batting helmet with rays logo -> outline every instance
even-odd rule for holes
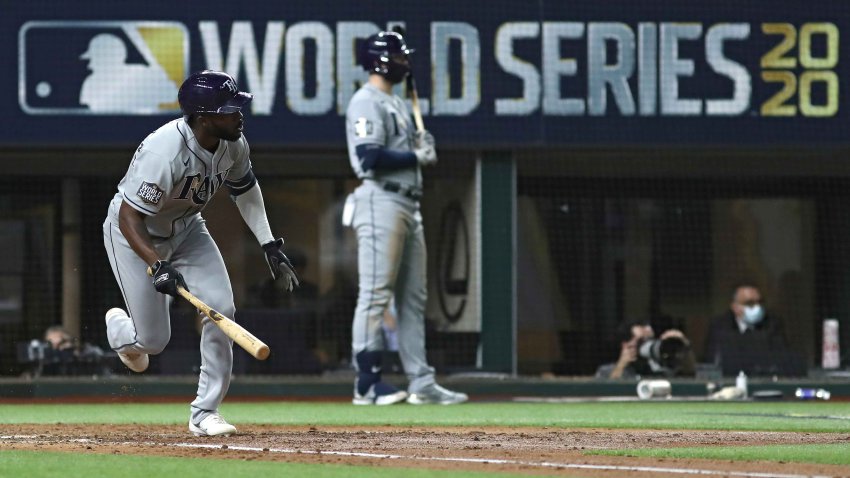
[[[201,113],[212,114],[226,114],[238,112],[252,100],[253,94],[239,91],[237,84],[233,77],[226,73],[212,70],[205,70],[191,74],[181,85],[178,94],[178,101],[184,115]]]

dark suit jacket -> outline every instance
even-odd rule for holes
[[[728,310],[711,321],[705,344],[703,361],[720,365],[724,375],[736,375],[741,369],[749,374],[793,375],[799,372],[800,365],[798,356],[789,350],[782,325],[779,319],[767,313],[761,322],[741,333],[732,311]]]

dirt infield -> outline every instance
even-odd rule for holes
[[[472,428],[372,427],[320,427],[240,426],[240,435],[218,438],[197,438],[190,435],[183,426],[58,425],[9,425],[3,427],[0,449],[50,450],[71,452],[188,457],[211,457],[223,459],[345,464],[415,468],[510,472],[529,475],[580,476],[690,476],[696,474],[722,476],[850,476],[850,469],[838,466],[763,462],[737,462],[722,460],[660,459],[585,455],[586,450],[714,445],[723,446],[743,446],[777,444],[847,443],[850,439],[846,434],[763,432],[669,431],[589,429],[476,427]]]

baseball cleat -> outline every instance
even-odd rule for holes
[[[461,403],[468,401],[468,395],[464,393],[451,391],[434,383],[415,393],[411,393],[407,400],[408,403],[416,405],[429,404],[435,404],[448,405]]]
[[[355,395],[352,401],[353,405],[390,405],[404,401],[408,396],[407,391],[399,390],[392,386],[383,382],[378,382],[371,386],[365,395],[361,395],[355,391]]]
[[[237,433],[236,427],[228,423],[218,414],[212,414],[204,418],[197,426],[189,420],[189,431],[196,436],[229,436]]]
[[[139,373],[143,372],[149,367],[149,357],[147,353],[127,354],[118,352],[119,359],[132,371]],[[122,309],[118,308],[111,308],[105,315],[105,320],[108,328],[109,321],[115,318],[122,316],[127,317],[127,313]]]

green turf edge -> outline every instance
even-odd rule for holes
[[[308,464],[245,460],[241,455],[233,459],[187,458],[153,456],[89,454],[67,452],[12,450],[0,450],[0,478],[78,477],[117,476],[124,478],[149,478],[157,476],[178,476],[182,478],[208,478],[212,476],[226,476],[230,478],[254,478],[258,476],[308,476],[312,478],[394,478],[400,476],[407,478],[474,478],[493,476],[495,472],[483,472],[417,469],[382,466],[373,467],[329,464]],[[527,475],[496,472],[496,476],[508,478],[519,478]]]
[[[850,442],[839,444],[812,444],[804,445],[798,444],[776,445],[746,446],[722,446],[671,448],[643,449],[604,450],[584,452],[589,455],[665,458],[687,458],[721,460],[786,462],[816,464],[841,465],[850,465]]]
[[[530,404],[522,403],[473,403],[451,406],[417,406],[402,404],[389,407],[359,407],[344,403],[289,402],[257,402],[247,403],[225,402],[220,410],[235,426],[257,424],[298,426],[413,426],[520,427],[646,429],[769,431],[850,433],[850,404],[845,402],[803,403],[797,402],[765,403],[609,403]],[[149,404],[64,404],[58,402],[54,404],[0,404],[0,424],[76,424],[93,423],[116,424],[188,425],[189,403]]]

